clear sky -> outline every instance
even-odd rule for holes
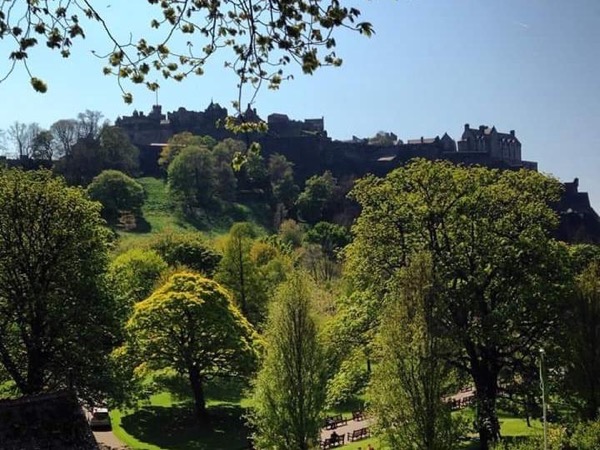
[[[540,170],[567,182],[579,176],[581,190],[589,192],[596,211],[600,210],[600,0],[356,0],[352,3],[361,9],[364,19],[373,23],[377,34],[370,39],[344,31],[338,35],[338,55],[345,59],[341,69],[325,68],[310,77],[299,75],[276,92],[262,90],[254,106],[263,118],[273,112],[285,113],[296,119],[323,117],[330,136],[337,139],[372,136],[379,130],[394,131],[402,140],[447,134],[458,140],[466,122],[475,127],[482,124],[495,125],[501,132],[515,129],[523,147],[523,159],[538,161]],[[75,42],[72,58],[65,60],[43,49],[32,53],[30,67],[33,73],[48,82],[50,90],[44,95],[33,92],[23,71],[18,70],[0,86],[0,129],[5,129],[14,121],[37,122],[46,128],[57,119],[74,117],[85,109],[99,110],[111,121],[136,109],[149,112],[155,96],[141,88],[133,90],[134,105],[124,105],[116,80],[101,74],[102,62],[91,55],[91,48],[100,51],[109,49],[100,28],[91,24],[87,29],[87,40]],[[182,106],[192,110],[203,110],[212,99],[227,107],[236,96],[235,78],[222,67],[221,61],[215,61],[204,76],[177,82],[162,83],[159,98],[164,110],[170,111]],[[118,35],[138,34],[146,29],[153,9],[145,1],[97,0],[98,8]],[[5,42],[0,42],[0,56],[6,57],[8,49]]]

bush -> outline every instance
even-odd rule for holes
[[[154,250],[165,260],[167,264],[173,267],[184,266],[210,277],[213,275],[221,259],[221,255],[215,251],[202,234],[195,232],[178,233],[167,231],[157,236],[149,246]]]

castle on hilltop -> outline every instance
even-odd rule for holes
[[[419,157],[434,160],[446,160],[454,163],[512,170],[521,169],[537,170],[537,162],[522,160],[522,145],[513,129],[506,133],[485,125],[474,128],[465,123],[460,140],[456,141],[446,133],[441,136],[416,138],[403,141],[392,133],[384,133],[370,139],[353,138],[349,141],[341,141],[330,138],[325,128],[324,118],[297,120],[290,119],[286,114],[274,113],[267,116],[268,132],[248,135],[235,135],[223,127],[228,114],[227,109],[212,101],[204,111],[189,111],[182,107],[175,111],[164,114],[160,105],[154,105],[150,114],[134,111],[133,115],[118,118],[115,124],[124,130],[133,144],[140,148],[140,168],[145,175],[159,175],[158,159],[161,149],[174,134],[187,131],[197,135],[207,135],[219,140],[231,138],[260,143],[264,157],[277,153],[282,154],[294,164],[294,172],[299,185],[311,176],[330,170],[339,180],[352,180],[370,173],[383,176],[411,159]],[[591,206],[587,194],[578,191],[578,179],[571,183],[565,183],[565,191],[561,200],[554,208],[561,214],[561,224],[558,234],[562,239],[572,242],[600,242],[600,219]],[[243,114],[244,121],[255,122],[262,121],[256,110],[249,106]]]
[[[439,137],[409,139],[405,143],[392,134],[393,142],[383,142],[355,138],[349,142],[334,140],[328,136],[323,118],[301,120],[291,120],[286,114],[274,113],[267,116],[268,129],[266,133],[243,137],[261,144],[265,156],[278,152],[294,163],[299,179],[305,179],[312,175],[328,170],[340,177],[348,176],[359,177],[367,173],[382,175],[416,157],[449,160],[456,163],[483,165],[489,167],[513,169],[524,168],[537,170],[537,163],[522,160],[520,142],[512,129],[509,133],[498,132],[495,127],[482,126],[473,129],[466,123],[461,139],[457,142],[446,133]],[[158,174],[158,157],[161,147],[175,134],[186,131],[198,135],[208,135],[218,140],[226,138],[241,138],[222,127],[229,111],[212,101],[205,110],[200,112],[190,111],[182,107],[175,111],[163,115],[161,105],[154,105],[149,115],[135,111],[132,115],[118,118],[115,123],[126,132],[133,144],[140,148],[142,171],[147,174]],[[248,107],[243,116],[246,121],[261,121],[255,109]]]

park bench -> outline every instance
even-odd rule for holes
[[[327,438],[320,442],[320,448],[324,450],[332,448],[339,447],[343,446],[345,443],[345,436],[343,435],[339,435],[338,437],[334,439],[330,438]]]
[[[361,421],[365,419],[365,415],[363,411],[353,411],[352,414],[352,420],[359,421]]]
[[[353,431],[348,433],[348,442],[351,442],[364,439],[370,437],[370,432],[368,427],[364,427]]]
[[[325,429],[331,430],[337,428],[338,426],[347,425],[347,419],[344,419],[342,415],[340,413],[339,415],[331,416],[326,417],[325,422]]]

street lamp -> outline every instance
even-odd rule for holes
[[[543,432],[544,450],[548,450],[547,441],[547,416],[546,393],[545,388],[544,365],[544,360],[545,352],[543,348],[540,348],[539,370],[540,380],[540,385],[542,392],[542,397],[543,419]]]

